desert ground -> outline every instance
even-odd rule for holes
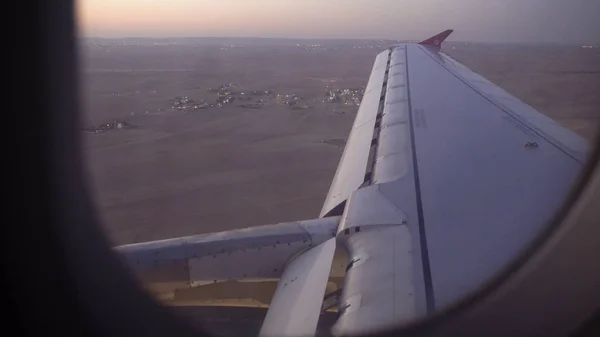
[[[212,39],[128,39],[114,40],[93,39],[83,41],[81,46],[82,120],[82,140],[85,145],[90,188],[107,234],[115,245],[318,217],[358,107],[355,101],[329,102],[325,92],[334,89],[359,89],[365,86],[376,54],[387,45],[387,41],[340,41]],[[545,114],[591,141],[600,120],[600,97],[597,93],[600,82],[600,50],[570,46],[445,43],[445,52]],[[234,102],[218,101],[218,95],[238,95]]]

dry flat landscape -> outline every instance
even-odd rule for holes
[[[306,40],[214,39],[158,40],[138,39],[110,40],[96,39],[82,41],[81,56],[83,102],[82,139],[85,143],[91,189],[108,235],[115,245],[317,217],[334,174],[357,109],[351,95],[365,86],[376,54],[387,45],[387,41],[310,41]],[[591,140],[600,121],[600,49],[575,46],[519,45],[446,43],[444,50],[451,56],[572,130]],[[331,102],[325,92],[335,89],[349,89],[341,102]]]

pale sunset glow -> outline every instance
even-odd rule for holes
[[[458,32],[453,38],[476,41],[527,42],[600,42],[600,2],[583,0],[566,1],[558,0],[515,0],[497,1],[463,0],[448,1],[444,0],[301,0],[83,0],[79,0],[77,4],[80,29],[83,36],[99,37],[274,37],[329,38],[380,38],[407,39],[424,36],[434,31],[453,28]]]

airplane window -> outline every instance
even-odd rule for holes
[[[600,62],[598,4],[587,1],[476,2],[468,0],[419,2],[397,1],[205,1],[77,0],[83,113],[81,131],[95,203],[107,236],[146,290],[182,317],[220,336],[253,336],[308,335],[321,331],[351,335],[408,323],[448,307],[480,289],[518,258],[546,228],[576,182],[600,125]]]

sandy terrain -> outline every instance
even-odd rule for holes
[[[296,46],[295,41],[270,41],[232,48],[229,43],[213,40],[161,45],[149,43],[102,41],[88,44],[82,50],[84,124],[93,126],[118,120],[132,126],[100,133],[81,133],[86,145],[91,186],[108,234],[115,244],[120,244],[317,217],[334,174],[357,109],[356,105],[324,104],[326,87],[351,88],[365,86],[378,48],[368,48],[369,42],[319,42],[327,47]],[[445,48],[449,54],[539,110],[590,140],[600,117],[600,98],[596,93],[600,83],[599,49],[573,47],[449,44]],[[239,91],[272,90],[274,95],[295,94],[303,98],[307,108],[298,110],[276,102],[276,96],[270,96],[264,106],[257,109],[242,108],[235,102],[224,106],[183,112],[172,109],[174,96],[186,96],[198,102],[215,100],[215,93],[207,90],[230,82],[236,84]]]

